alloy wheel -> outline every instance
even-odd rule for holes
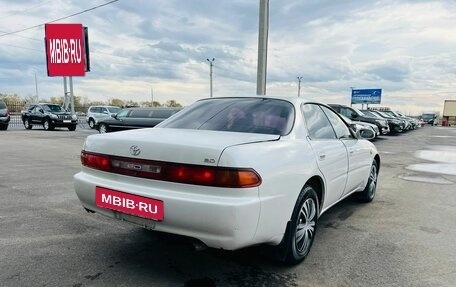
[[[376,165],[373,164],[371,168],[371,171],[369,177],[369,198],[373,198],[373,197],[375,194],[376,187],[377,181],[377,169]]]
[[[315,233],[316,217],[316,203],[313,198],[307,198],[301,208],[296,227],[295,240],[296,249],[298,253],[303,254],[307,253],[311,245]]]

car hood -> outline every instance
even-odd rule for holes
[[[217,165],[220,157],[224,149],[232,146],[267,141],[274,141],[280,139],[279,135],[227,132],[200,130],[161,128],[149,128],[143,129],[87,136],[84,146],[85,151],[133,158],[200,165]],[[140,153],[134,156],[132,150],[139,149]]]

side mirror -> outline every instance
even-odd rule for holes
[[[39,109],[39,110],[40,113],[44,113],[44,110],[43,109]]]
[[[109,114],[108,111],[103,111],[103,114]]]
[[[357,138],[365,139],[369,140],[375,138],[375,134],[373,130],[371,129],[366,128],[362,128],[357,131],[357,135],[359,135],[359,137]]]
[[[111,114],[111,117],[117,119],[117,114]]]
[[[357,118],[358,116],[358,114],[354,112],[352,112],[351,115],[352,118]]]

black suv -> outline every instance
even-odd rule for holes
[[[77,116],[73,115],[62,107],[56,104],[41,103],[35,105],[32,109],[24,111],[22,115],[22,120],[26,129],[31,129],[35,125],[41,125],[46,130],[52,130],[56,127],[66,127],[71,131],[75,131],[78,121]]]
[[[338,104],[329,104],[330,107],[340,114],[354,121],[358,121],[365,122],[377,125],[378,128],[381,133],[382,134],[386,134],[390,132],[390,129],[387,120],[377,118],[363,114],[361,111],[355,108],[342,105]]]
[[[0,100],[0,130],[7,130],[10,120],[10,113],[4,101],[2,100]]]

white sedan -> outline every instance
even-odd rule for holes
[[[290,264],[297,264],[307,256],[314,240],[319,216],[339,201],[354,193],[364,202],[370,202],[375,196],[380,159],[375,146],[360,136],[360,132],[354,132],[344,120],[327,105],[298,98],[243,97],[239,98],[213,98],[200,100],[153,128],[88,136],[81,152],[82,171],[74,176],[76,194],[86,210],[139,225],[148,229],[187,236],[209,247],[233,250],[257,244],[271,245],[278,259]]]

